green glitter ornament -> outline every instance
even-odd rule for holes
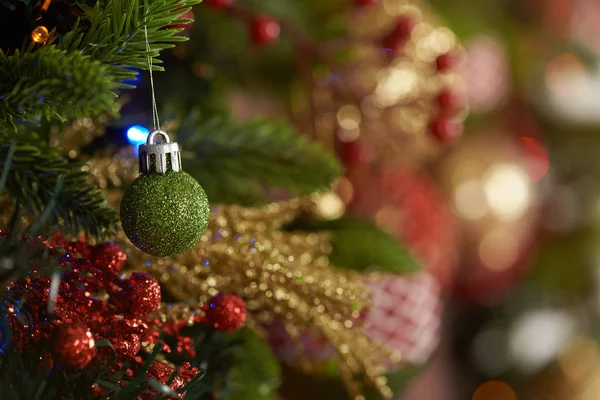
[[[126,234],[133,244],[144,252],[161,257],[171,256],[188,251],[198,242],[208,226],[210,211],[208,199],[203,189],[195,179],[181,169],[181,162],[178,144],[170,141],[168,135],[163,131],[159,130],[151,133],[147,140],[147,144],[139,146],[139,157],[140,175],[126,191],[121,201],[120,213],[122,226]],[[162,143],[153,143],[159,134],[164,139]]]

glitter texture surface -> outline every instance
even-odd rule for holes
[[[210,210],[207,196],[198,182],[184,171],[161,174],[144,174],[139,176],[126,191],[121,202],[121,220],[124,231],[133,244],[144,252],[161,257],[170,256],[186,252],[197,243],[208,226]]]

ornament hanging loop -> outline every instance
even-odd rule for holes
[[[175,142],[171,142],[168,133],[159,129],[154,131],[148,136],[146,145],[139,145],[138,157],[140,173],[155,173],[164,174],[169,171],[178,172],[181,170],[181,159],[179,145]],[[163,143],[153,143],[158,137],[162,137]]]
[[[163,143],[167,143],[167,144],[171,142],[169,137],[167,133],[160,129],[158,129],[150,133],[147,139],[146,145],[158,144],[160,143],[154,143],[154,141],[159,135],[163,137]]]

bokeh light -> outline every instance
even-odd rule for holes
[[[147,138],[150,132],[149,129],[144,126],[140,125],[134,125],[129,127],[127,131],[127,138],[130,143],[135,146],[146,143]]]
[[[472,400],[517,400],[517,397],[515,393],[506,383],[498,381],[489,381],[482,385],[477,389],[473,395]]]
[[[529,177],[524,169],[517,164],[501,163],[491,167],[484,179],[484,189],[486,198],[493,212],[502,219],[510,221],[519,219],[529,208],[531,200],[531,193],[529,183]]]
[[[568,312],[563,310],[547,308],[530,311],[523,314],[514,321],[510,330],[508,350],[510,356],[518,369],[526,373],[532,373],[546,366],[562,349],[575,332],[576,324],[574,317]]]

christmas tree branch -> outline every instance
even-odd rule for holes
[[[4,188],[19,206],[41,218],[33,224],[33,228],[39,230],[45,219],[59,226],[65,231],[78,234],[82,231],[94,237],[102,237],[113,233],[117,218],[116,212],[106,206],[106,202],[102,194],[92,185],[88,183],[88,173],[81,171],[78,165],[67,162],[56,149],[39,140],[36,142],[32,140],[27,143],[15,142],[6,134],[0,134],[0,152],[1,178],[5,178]]]
[[[319,146],[296,134],[291,127],[282,122],[259,119],[244,125],[235,124],[230,118],[222,116],[214,116],[203,122],[199,122],[197,116],[193,115],[185,121],[178,134],[178,139],[183,149],[182,157],[187,171],[195,177],[203,186],[212,202],[253,205],[267,201],[267,189],[280,188],[294,195],[301,195],[328,188],[341,171],[336,159]]]
[[[105,111],[114,111],[115,89],[133,86],[123,83],[137,76],[137,72],[130,68],[148,69],[148,55],[152,56],[154,64],[159,64],[159,51],[173,46],[177,42],[186,41],[186,37],[176,35],[182,28],[169,28],[169,25],[189,23],[189,19],[178,18],[201,0],[133,0],[126,2],[115,0],[97,2],[95,7],[79,4],[86,12],[85,22],[77,22],[72,31],[66,34],[60,44],[51,44],[35,49],[31,46],[24,50],[18,50],[10,54],[0,51],[0,129],[15,128],[15,122],[35,124],[43,118],[49,120],[54,118],[63,120],[96,115]],[[146,30],[150,51],[146,50]],[[159,65],[154,70],[163,70]]]
[[[148,55],[153,58],[154,70],[164,70],[159,65],[161,61],[157,58],[160,50],[173,47],[176,42],[186,41],[187,37],[176,35],[183,29],[169,27],[174,24],[186,24],[193,20],[179,18],[188,11],[192,5],[198,4],[201,0],[131,0],[126,2],[115,0],[97,1],[95,8],[80,5],[86,12],[91,27],[85,29],[79,24],[74,30],[65,36],[64,48],[70,51],[79,49],[84,53],[108,66],[111,77],[120,87],[132,87],[122,83],[131,79],[138,74],[127,67],[148,69]],[[146,33],[150,47],[150,55],[146,48]]]
[[[16,129],[15,122],[37,123],[42,118],[49,119],[54,118],[62,120],[93,115],[114,108],[114,83],[106,79],[107,68],[99,62],[78,52],[68,52],[52,47],[43,47],[31,52],[17,50],[9,56],[0,49],[0,122],[0,130]]]

